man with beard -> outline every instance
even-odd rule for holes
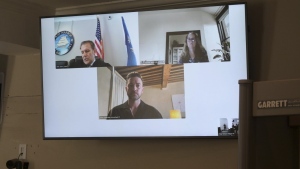
[[[128,100],[124,103],[113,108],[108,114],[107,120],[108,119],[161,119],[162,117],[159,111],[155,108],[143,102],[140,98],[143,92],[143,83],[141,75],[137,72],[132,72],[127,75],[126,80],[126,86],[125,88],[128,96]]]

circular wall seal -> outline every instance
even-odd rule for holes
[[[67,31],[60,31],[62,32],[58,32],[55,36],[55,54],[58,55],[64,55],[68,53],[72,48],[74,44],[74,37],[71,32]]]

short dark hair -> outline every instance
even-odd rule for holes
[[[80,47],[81,50],[81,46],[88,43],[88,45],[89,43],[91,47],[94,51],[95,50],[95,46],[94,42],[90,40],[85,40],[87,41],[82,41]]]
[[[139,77],[142,81],[143,83],[143,79],[141,75],[137,72],[131,72],[127,74],[126,78],[126,82],[128,82],[129,79],[133,77]]]

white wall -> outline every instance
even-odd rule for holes
[[[218,32],[216,24],[216,21],[212,15],[200,10],[198,7],[194,9],[186,10],[175,10],[164,12],[143,12],[139,13],[139,17],[140,43],[140,47],[141,55],[143,60],[165,60],[166,42],[166,32],[186,31],[193,30],[200,30],[202,43],[208,52],[209,60],[212,60],[213,54],[210,50],[221,47],[216,43],[220,43]]]
[[[138,32],[138,17],[137,13],[119,13],[117,14],[94,15],[90,15],[79,17],[62,17],[55,19],[55,31],[53,37],[57,33],[64,30],[68,31],[72,33],[74,37],[74,45],[70,52],[66,54],[61,56],[57,55],[55,56],[56,60],[64,60],[68,61],[76,56],[81,56],[80,45],[82,41],[89,40],[95,41],[95,35],[97,23],[97,15],[100,20],[101,29],[104,46],[104,61],[109,63],[114,66],[127,66],[127,51],[125,43],[125,38],[123,26],[121,17],[123,16],[128,30],[135,53],[136,57],[139,58],[139,49],[138,34],[135,32]],[[50,36],[47,40],[53,40]],[[110,15],[111,19],[108,19]]]

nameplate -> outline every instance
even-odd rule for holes
[[[261,116],[284,115],[293,115],[300,114],[300,79],[294,79],[290,80],[267,81],[263,82],[253,82],[253,116]]]

